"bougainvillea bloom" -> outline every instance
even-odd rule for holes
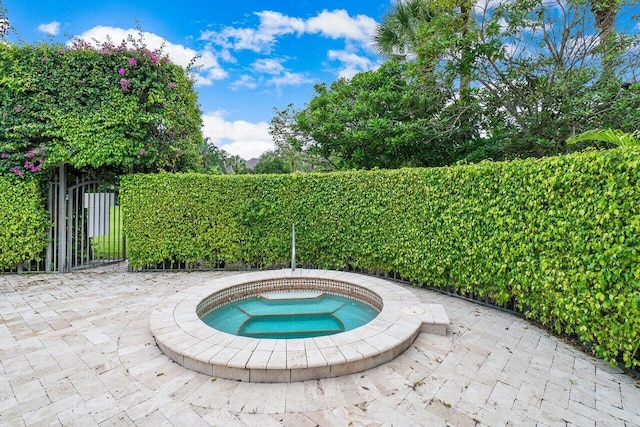
[[[118,68],[118,73],[119,75],[123,75],[125,72],[124,68],[120,68],[119,70]]]
[[[146,153],[145,150],[141,149],[143,150],[140,150],[140,155],[144,155]]]
[[[170,88],[176,87],[178,85],[174,82],[169,82],[171,83],[168,83],[167,87]]]
[[[137,64],[137,62],[135,58],[129,58],[129,60],[128,60],[130,65],[132,66],[136,66]]]
[[[126,79],[121,79],[120,82],[121,87],[124,93],[128,91],[128,87],[130,83],[130,81]]]

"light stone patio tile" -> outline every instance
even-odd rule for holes
[[[174,427],[174,425],[161,413],[159,409],[155,409],[155,410],[139,419],[135,420],[136,425],[140,426],[159,427]]]
[[[98,424],[92,416],[88,414],[83,414],[76,417],[73,417],[69,419],[65,419],[64,422],[59,419],[60,422],[66,427],[83,427],[98,426]]]
[[[341,364],[346,362],[345,358],[339,350],[335,347],[328,347],[324,348],[320,348],[320,350],[329,365],[336,365]]]
[[[206,415],[203,416],[203,420],[212,426],[239,427],[247,427],[247,424],[241,421],[236,414],[230,412],[225,410],[208,410]]]
[[[321,381],[304,381],[304,389],[303,393],[305,397],[306,411],[311,411],[322,410],[327,408],[326,402],[324,398],[324,391]]]
[[[287,351],[273,351],[267,365],[268,369],[287,369]]]
[[[542,402],[545,388],[531,384],[526,380],[522,382],[522,383],[517,393],[516,399],[524,404],[529,406],[533,408],[539,408]]]
[[[270,352],[274,350],[277,342],[278,342],[278,340],[272,339],[260,339],[256,346],[255,350],[260,351],[268,351]]]
[[[238,415],[239,420],[249,427],[280,427],[283,425],[272,418],[270,415],[258,413],[249,413],[243,412]]]
[[[165,396],[158,396],[143,401],[126,409],[125,412],[134,422],[138,423],[138,419],[143,422],[147,422],[146,417],[153,413],[157,411],[157,409],[171,402],[171,399]]]
[[[238,368],[243,369],[245,368],[253,352],[251,350],[243,349],[236,353],[233,357],[226,362],[226,366],[234,368]]]
[[[268,384],[265,384],[268,391],[264,399],[264,405],[263,412],[267,414],[282,414],[286,412],[286,407],[287,387],[280,387],[276,388],[272,387]]]
[[[543,398],[543,401],[553,402],[555,405],[565,409],[568,407],[570,394],[570,388],[568,384],[561,386],[549,381],[546,385]]]
[[[21,425],[25,423],[22,419],[22,414],[29,413],[47,406],[51,403],[47,397],[39,397],[14,406],[15,405],[9,405],[7,409],[3,410],[0,414],[1,414],[0,421],[4,419],[9,420],[9,423],[16,422]]]
[[[170,405],[166,405],[159,409],[160,411],[167,419],[173,426],[182,425],[182,426],[197,427],[201,426],[204,427],[210,426],[207,422],[203,420],[201,416],[196,413],[192,408],[186,407],[182,407],[178,412],[171,414],[167,414],[166,410]]]
[[[474,406],[479,408],[485,406],[491,395],[493,388],[478,382],[473,382],[467,386],[466,385],[462,395],[462,399],[458,402],[458,406],[465,404],[470,404]]]
[[[249,360],[247,363],[247,368],[252,369],[266,369],[269,360],[271,356],[272,351],[265,351],[257,350],[253,351]]]
[[[121,412],[100,423],[100,427],[125,427],[133,425],[133,421],[125,412]]]
[[[19,404],[32,400],[43,397],[48,397],[42,385],[38,379],[32,379],[31,381],[24,383],[12,384],[13,389],[15,397]]]
[[[65,425],[79,417],[86,415],[91,415],[93,422],[97,424],[94,415],[97,415],[104,411],[110,410],[115,405],[115,400],[110,393],[103,393],[84,401],[81,402],[76,405],[69,408],[58,413],[58,417],[61,423]]]
[[[0,412],[0,425],[23,425],[23,418],[65,425],[179,425],[181,411],[195,426],[199,417],[207,424],[268,426],[270,422],[297,426],[334,421],[341,425],[358,425],[450,425],[476,419],[485,425],[609,425],[640,425],[638,381],[581,352],[536,327],[511,315],[422,289],[405,287],[393,298],[399,303],[412,293],[425,304],[442,304],[451,322],[446,337],[421,334],[403,355],[377,368],[349,376],[286,384],[251,384],[212,378],[188,370],[164,357],[162,364],[141,373],[138,369],[161,355],[149,330],[150,315],[154,308],[176,299],[176,291],[204,284],[213,278],[239,276],[234,272],[148,273],[127,273],[114,266],[101,273],[93,270],[61,275],[0,276]],[[308,363],[315,348],[335,347],[336,342],[350,344],[360,353],[374,348],[370,341],[354,341],[346,334],[343,339],[311,339],[305,348]],[[24,385],[39,379],[46,396],[18,404],[12,388],[2,387],[2,379],[13,385]],[[511,399],[495,390],[514,388],[514,400],[509,410],[497,410],[483,400]],[[81,396],[89,401],[78,406],[63,409],[57,418],[47,411]],[[286,351],[285,341],[272,340],[268,345],[256,340],[253,349]],[[438,402],[457,397],[457,404],[450,407]],[[247,399],[262,399],[260,404],[237,405]],[[559,396],[567,402],[567,409],[556,405]],[[592,399],[590,389],[602,386]],[[249,392],[235,391],[242,384]],[[236,412],[230,412],[232,395]],[[261,392],[260,386],[267,386],[268,393]],[[595,409],[587,406],[595,400]]]
[[[505,409],[509,409],[512,407],[517,395],[517,389],[511,386],[500,381],[498,381],[492,391],[487,401],[487,405],[492,405],[497,408]]]
[[[327,361],[322,353],[319,349],[309,349],[305,351],[306,355],[306,365],[309,367],[314,367],[327,366]]]
[[[555,405],[551,402],[544,400],[541,406],[540,415],[540,420],[549,424],[552,425],[566,424],[566,420],[570,420],[573,425],[579,426],[592,427],[596,425],[594,419],[590,418],[589,413],[576,413],[564,408]]]
[[[51,404],[25,414],[22,417],[26,425],[42,425],[46,423],[42,422],[53,417],[57,418],[58,413],[80,404],[84,400],[77,394],[55,401]]]
[[[304,350],[298,351],[292,351],[288,350],[286,353],[287,361],[287,369],[299,369],[307,367],[307,359],[306,354]]]
[[[292,383],[286,384],[286,396],[285,407],[287,412],[290,413],[303,412],[307,410],[305,390],[305,382],[296,382]]]

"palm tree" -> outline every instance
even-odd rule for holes
[[[386,58],[401,61],[410,60],[416,56],[418,39],[417,36],[419,27],[431,21],[436,14],[435,4],[429,0],[408,0],[404,1],[398,1],[388,13],[384,17],[381,23],[377,27],[374,36],[374,46],[378,53]]]
[[[615,40],[615,25],[616,17],[618,13],[620,5],[620,0],[591,0],[590,4],[593,15],[594,15],[596,28],[598,29],[598,47],[599,53],[602,59],[603,77],[613,77],[615,69],[615,65],[610,53],[611,42]]]
[[[448,14],[455,16],[458,21],[457,30],[461,39],[467,39],[472,23],[472,14],[473,0],[399,0],[385,16],[378,26],[374,35],[374,46],[378,53],[387,58],[402,61],[411,60],[417,56],[420,41],[419,32],[420,27],[434,22],[438,18]],[[463,99],[465,98],[469,88],[471,79],[468,73],[460,74],[460,88]],[[463,46],[460,53],[464,58],[467,54],[468,49]]]
[[[615,24],[616,16],[619,10],[620,0],[591,0],[591,7],[595,20],[595,24],[598,30],[599,41],[601,46],[615,33]]]

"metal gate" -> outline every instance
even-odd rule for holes
[[[91,267],[107,263],[120,261],[126,259],[126,242],[122,229],[122,217],[119,203],[118,184],[100,181],[90,176],[77,177],[70,183],[63,165],[49,185],[48,204],[52,226],[48,235],[50,243],[46,251],[46,271],[68,272],[72,270]]]

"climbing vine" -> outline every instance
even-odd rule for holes
[[[149,50],[142,43],[130,40],[119,45],[108,43],[99,47],[77,40],[71,46],[46,44],[26,45],[0,44],[0,173],[22,177],[65,163],[78,168],[106,166],[141,171],[189,169],[197,158],[197,149],[202,143],[200,112],[195,92],[187,70],[170,62],[162,52]]]

